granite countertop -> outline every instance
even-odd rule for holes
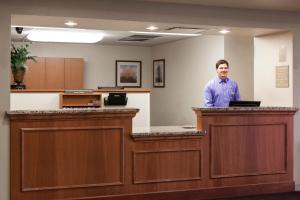
[[[32,115],[51,114],[74,114],[93,113],[120,113],[125,112],[123,113],[132,112],[136,113],[140,110],[136,108],[108,107],[110,108],[68,108],[53,110],[15,110],[7,111],[7,114],[10,115],[28,115],[28,114]]]
[[[175,136],[203,136],[206,134],[202,132],[198,130],[197,130],[195,126],[150,126],[152,127],[144,128],[145,127],[139,128],[133,128],[132,134],[130,135],[134,138],[147,137],[156,137]]]
[[[195,111],[213,112],[218,112],[235,111],[243,111],[241,112],[250,111],[282,111],[282,112],[286,111],[290,111],[294,112],[298,111],[298,108],[294,107],[217,107],[210,108],[204,107],[193,107],[192,109]]]

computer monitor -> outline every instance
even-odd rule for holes
[[[104,98],[104,105],[125,105],[127,104],[127,100],[128,98],[126,97],[126,93],[109,93],[109,96]]]
[[[259,107],[261,102],[259,101],[230,101],[229,103],[229,107]]]

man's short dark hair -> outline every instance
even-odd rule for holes
[[[216,69],[218,69],[219,65],[224,64],[226,64],[229,68],[229,64],[226,60],[222,59],[220,60],[218,60],[216,64]]]

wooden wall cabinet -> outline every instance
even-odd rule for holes
[[[41,57],[37,57],[36,60],[37,62],[32,61],[28,61],[27,64],[28,68],[25,75],[24,80],[27,89],[83,89],[83,70],[84,62],[82,58],[59,58]]]
[[[83,87],[83,74],[84,74],[83,70],[84,62],[82,58],[65,58],[64,61],[64,88],[67,89],[82,89]]]
[[[60,94],[60,108],[75,107],[93,107],[98,108],[96,107],[101,107],[101,94],[99,93],[64,93]]]
[[[45,81],[45,58],[38,57],[37,59],[36,57],[36,62],[35,62],[31,60],[27,61],[27,67],[28,65],[24,78],[24,82],[26,85],[27,89],[44,89],[46,88]]]
[[[64,84],[65,86],[64,80],[65,82],[64,58],[46,58],[45,61],[45,84],[46,88],[44,89],[64,89]]]

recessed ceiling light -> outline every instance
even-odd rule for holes
[[[153,31],[158,29],[158,27],[154,26],[150,26],[145,29],[147,29]]]
[[[73,27],[79,24],[73,21],[66,21],[68,22],[63,23],[68,26]]]
[[[219,33],[224,34],[226,34],[230,32],[230,31],[226,29],[223,29],[219,31]]]
[[[71,29],[51,28],[39,28],[31,30],[27,36],[28,39],[32,41],[47,42],[55,42],[74,43],[95,43],[100,41],[103,37],[103,33],[100,31],[95,30],[77,29]]]
[[[176,33],[160,32],[146,32],[134,31],[130,31],[131,33],[144,34],[158,35],[162,35],[177,36],[198,36],[202,34],[194,34],[180,33]]]

